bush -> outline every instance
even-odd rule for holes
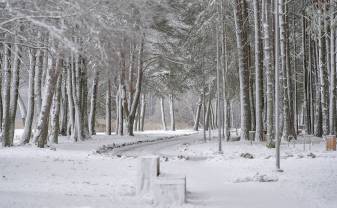
[[[275,142],[273,141],[269,142],[266,144],[267,149],[268,148],[275,148]]]

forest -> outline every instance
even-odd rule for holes
[[[253,207],[332,207],[336,206],[337,166],[336,139],[337,123],[337,0],[332,0],[0,0],[0,142],[0,207],[153,207],[176,203],[173,207],[190,207],[244,207],[248,204]],[[165,171],[184,175],[184,192],[170,177],[160,172],[146,184],[147,168],[160,167]],[[180,188],[174,189],[162,185],[172,182]],[[239,193],[249,196],[246,200],[239,199]],[[151,188],[150,196],[141,192]],[[215,177],[207,177],[208,172]]]

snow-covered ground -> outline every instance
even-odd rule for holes
[[[125,155],[132,150],[131,156],[116,156],[107,152],[99,154],[95,151],[105,145],[129,143],[146,140],[153,140],[165,137],[184,135],[194,133],[190,131],[166,132],[155,131],[138,134],[134,137],[125,137],[97,135],[91,140],[74,144],[63,137],[59,144],[51,148],[41,149],[29,146],[0,149],[0,208],[15,207],[55,207],[59,208],[66,207],[112,207],[116,208],[135,207],[144,208],[153,206],[151,198],[143,198],[136,196],[135,191],[136,167],[137,155],[156,153],[162,155],[161,166],[161,172],[183,174],[187,176],[188,203],[183,206],[189,208],[200,207],[227,207],[231,208],[242,207],[258,208],[271,207],[335,208],[337,204],[337,152],[325,152],[323,142],[319,139],[313,139],[314,143],[309,150],[309,144],[303,151],[303,144],[290,145],[282,144],[282,156],[281,165],[284,173],[273,172],[275,168],[274,149],[268,149],[261,144],[254,144],[235,142],[223,143],[224,155],[216,154],[217,146],[216,139],[206,143],[201,142],[202,135],[194,134],[187,136],[181,137],[181,142],[165,140],[155,143],[139,144],[139,152],[136,148],[125,150]],[[249,159],[241,157],[242,153],[249,153],[255,158]]]
[[[274,155],[275,149],[267,149],[264,145],[258,144],[241,144],[238,142],[224,143],[223,148],[224,155],[216,154],[217,146],[216,140],[208,143],[191,144],[185,144],[175,148],[168,149],[163,153],[169,155],[178,154],[180,159],[174,159],[163,164],[162,168],[165,172],[184,174],[187,176],[188,184],[188,188],[191,192],[189,199],[191,204],[203,205],[206,207],[253,207],[260,208],[264,207],[283,208],[287,207],[324,208],[333,208],[337,207],[337,156],[336,152],[326,152],[324,149],[324,143],[314,138],[315,142],[309,151],[309,145],[306,145],[306,152],[302,144],[291,145],[285,144],[282,145],[281,166],[284,171],[283,173],[275,172],[275,160]],[[242,153],[250,153],[255,158],[249,159],[241,157]]]

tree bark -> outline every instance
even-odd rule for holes
[[[305,120],[304,118],[305,126],[305,132],[308,134],[312,133],[311,132],[311,121],[310,116],[311,118],[310,110],[309,91],[309,75],[307,67],[307,45],[306,47],[307,42],[306,25],[305,12],[303,12],[302,23],[302,52],[303,50],[302,56],[303,64],[302,62],[304,77],[304,85],[303,89],[304,95],[304,114]]]
[[[315,61],[315,65],[314,69],[316,69],[314,73],[315,73],[315,98],[315,126],[314,124],[315,129],[314,132],[315,136],[320,137],[322,137],[323,133],[322,108],[322,100],[321,96],[322,96],[321,90],[321,86],[320,69],[320,62],[319,60],[320,58],[318,54],[319,54],[319,43],[315,43],[315,52],[313,60]]]
[[[160,97],[161,114],[162,126],[163,130],[167,131],[165,130],[167,130],[166,123],[165,114],[164,101],[164,97]]]
[[[267,112],[266,110],[267,118],[267,134],[267,138],[266,138],[268,146],[270,146],[272,142],[273,138],[274,118],[273,114],[274,110],[274,101],[273,97],[274,93],[274,76],[273,71],[271,65],[271,48],[270,43],[269,22],[269,10],[268,3],[264,0],[263,1],[263,12],[264,10],[263,18],[263,22],[264,44],[264,66],[266,73],[267,91],[266,89],[267,107]]]
[[[281,140],[279,134],[279,83],[279,50],[280,38],[280,34],[279,25],[280,27],[279,20],[279,9],[280,5],[283,6],[283,0],[275,0],[275,51],[275,56],[274,54],[275,62],[275,128],[276,158],[276,168],[280,170],[280,144]]]
[[[4,147],[8,147],[13,145],[13,144],[9,136],[10,122],[10,92],[11,74],[11,70],[9,61],[11,56],[11,49],[9,44],[4,43],[3,67],[3,100],[4,98],[3,107],[3,115],[2,132],[2,136],[1,134],[2,140],[2,144]]]
[[[86,58],[82,57],[80,61],[81,65],[81,88],[81,107],[82,121],[83,135],[85,139],[89,139],[91,136],[91,134],[89,134],[88,114],[88,83],[87,66],[87,62]]]
[[[328,135],[329,131],[329,121],[328,110],[329,112],[328,105],[328,75],[326,61],[326,46],[325,42],[326,40],[323,33],[324,25],[325,21],[321,18],[325,18],[324,17],[321,10],[320,9],[318,15],[319,27],[318,44],[319,56],[318,61],[320,76],[320,83],[321,89],[320,87],[321,97],[322,119],[323,135]]]
[[[283,129],[282,138],[287,141],[289,140],[290,130],[290,113],[289,109],[290,103],[289,105],[288,89],[289,85],[288,80],[287,55],[286,57],[287,52],[286,29],[286,23],[285,18],[286,15],[284,7],[285,7],[284,2],[284,0],[279,0],[279,17],[280,39],[280,51],[281,67],[281,71],[283,75],[282,79],[283,87]]]
[[[106,101],[105,105],[106,109],[106,118],[105,116],[106,122],[106,129],[105,131],[106,135],[111,135],[112,126],[111,125],[111,104],[112,100],[111,95],[111,81],[110,76],[107,81],[106,97]]]
[[[296,139],[297,134],[295,130],[295,123],[294,123],[296,115],[294,107],[294,103],[296,103],[296,94],[293,83],[294,78],[293,73],[294,73],[296,77],[296,73],[292,71],[290,53],[289,29],[288,6],[288,4],[284,4],[283,12],[284,16],[284,29],[285,41],[286,67],[287,71],[286,75],[287,87],[288,105],[289,119],[289,136],[291,136],[291,138]]]
[[[94,77],[92,85],[92,91],[90,105],[89,123],[89,132],[91,135],[95,135],[96,133],[95,129],[96,113],[97,100],[99,77],[99,72],[95,66],[95,68]]]
[[[142,37],[139,49],[138,58],[138,68],[137,73],[136,90],[134,94],[134,96],[132,100],[132,103],[129,103],[129,105],[131,105],[130,111],[127,109],[130,109],[126,106],[128,105],[127,101],[128,100],[124,99],[123,107],[126,117],[128,124],[128,134],[129,136],[133,136],[133,127],[135,116],[139,103],[141,92],[142,83],[143,77],[143,62],[144,42],[144,37]]]
[[[230,132],[231,124],[230,126],[231,120],[230,116],[231,114],[231,107],[230,100],[228,99],[226,99],[225,108],[225,133],[224,137],[225,141],[229,141],[230,139]]]
[[[60,74],[57,80],[56,88],[55,91],[52,102],[51,117],[51,131],[49,140],[51,143],[58,144],[58,138],[60,131],[59,119],[60,111],[61,92],[62,76],[62,74]]]
[[[129,109],[127,110],[131,111],[131,103],[133,103],[134,92],[134,88],[133,84],[134,80],[134,67],[135,51],[135,47],[132,45],[134,45],[131,41],[130,48],[130,53],[129,70],[129,75],[128,79],[129,83],[128,84],[128,89],[129,95],[128,97]]]
[[[74,63],[73,56],[72,54],[69,62],[66,67],[67,67],[67,93],[68,99],[69,117],[69,121],[70,129],[71,139],[76,142],[78,139],[75,129],[75,112],[74,107],[73,92],[73,88],[72,81],[74,78],[72,77],[76,76],[73,74],[73,67]]]
[[[336,120],[335,122],[336,114],[336,64],[335,43],[336,34],[335,33],[335,25],[334,27],[335,22],[334,20],[335,14],[334,16],[335,11],[335,7],[331,1],[330,6],[330,65],[331,63],[330,70],[331,70],[330,77],[330,102],[329,107],[330,111],[329,113],[329,117],[330,135],[336,135]]]
[[[224,104],[223,77],[223,57],[222,52],[223,46],[223,35],[224,29],[222,21],[223,21],[224,11],[222,0],[221,2],[218,6],[218,11],[217,42],[217,80],[217,107],[218,105],[217,112],[217,116],[218,138],[218,152],[222,154],[222,145],[223,133],[224,121],[223,123],[224,115]]]
[[[201,95],[197,104],[197,109],[195,117],[195,121],[193,129],[194,131],[198,131],[199,129],[200,116],[202,107],[202,95]]]
[[[34,111],[35,115],[35,126],[37,126],[38,118],[39,115],[41,110],[42,100],[42,87],[45,84],[41,82],[45,79],[45,75],[48,70],[48,51],[37,50],[36,68],[35,79],[34,84],[35,84],[34,88],[35,94],[35,99],[34,103],[35,107]],[[44,37],[44,41],[46,46],[50,45],[49,44],[49,35],[45,33]]]
[[[35,84],[35,80],[36,60],[38,57],[34,49],[31,49],[29,55],[30,63],[29,76],[28,103],[28,109],[26,118],[25,122],[24,131],[21,138],[21,143],[24,144],[29,143],[30,141],[31,136],[32,132],[32,127],[34,115],[34,93],[35,89],[34,88]]]
[[[255,103],[256,109],[256,117],[255,142],[259,142],[263,140],[263,106],[263,54],[262,49],[261,32],[261,27],[260,23],[261,19],[260,14],[260,9],[259,0],[254,0],[254,15],[255,37],[255,77],[256,83],[255,81],[256,93],[256,105]]]
[[[20,111],[22,123],[24,127],[25,123],[25,122],[27,114],[27,109],[25,105],[24,101],[19,92],[18,95],[18,103]]]
[[[10,105],[9,109],[10,117],[9,137],[11,141],[11,144],[13,144],[15,128],[16,118],[17,107],[18,99],[18,93],[20,76],[21,60],[20,62],[21,56],[21,47],[17,44],[15,44],[14,49],[14,57],[12,67],[12,79],[11,84],[10,101]]]
[[[60,133],[62,136],[66,136],[67,135],[68,119],[70,116],[68,117],[68,104],[67,85],[67,76],[68,78],[67,72],[67,68],[65,67],[63,67],[63,74],[62,79],[63,77],[63,83],[61,87],[61,107],[60,111],[61,115],[61,120]]]
[[[143,131],[144,131],[144,125],[145,117],[146,103],[145,98],[145,94],[142,94],[141,99],[141,106],[140,121],[140,129],[138,130]]]
[[[241,117],[241,136],[240,141],[244,141],[249,139],[249,134],[248,134],[250,127],[250,107],[249,78],[250,76],[247,59],[248,55],[247,53],[248,41],[246,30],[247,24],[246,18],[244,14],[246,14],[246,4],[245,0],[235,0],[236,4],[234,7],[234,17],[235,21],[236,33],[238,56],[239,67],[240,89],[240,95]]]
[[[44,92],[44,97],[42,102],[41,111],[39,115],[39,119],[37,124],[38,124],[34,132],[34,141],[37,141],[38,148],[39,147],[43,149],[47,141],[50,111],[52,100],[55,89],[56,82],[61,71],[63,61],[62,60],[59,53],[57,57],[57,58],[53,58],[51,66],[48,70],[46,77],[46,84]]]
[[[175,117],[174,102],[174,97],[171,93],[169,96],[170,112],[170,116],[171,120],[170,118],[171,126],[170,124],[171,128],[171,131],[175,131],[176,130],[175,123]]]
[[[77,135],[79,140],[82,141],[86,138],[85,137],[83,133],[83,125],[82,121],[83,121],[82,117],[81,104],[81,75],[80,60],[81,58],[79,54],[74,54],[74,65],[72,68],[73,72],[71,73],[73,74],[72,81],[72,86],[73,94],[72,92],[73,97],[75,113],[75,131],[77,131]]]

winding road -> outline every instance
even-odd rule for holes
[[[136,157],[146,155],[151,155],[153,154],[163,156],[167,156],[169,155],[163,154],[163,150],[176,146],[182,145],[186,143],[194,143],[201,140],[202,138],[202,134],[196,133],[188,135],[180,136],[178,136],[170,139],[166,139],[153,142],[143,143],[127,146],[112,150],[109,154],[121,156],[132,157]]]

